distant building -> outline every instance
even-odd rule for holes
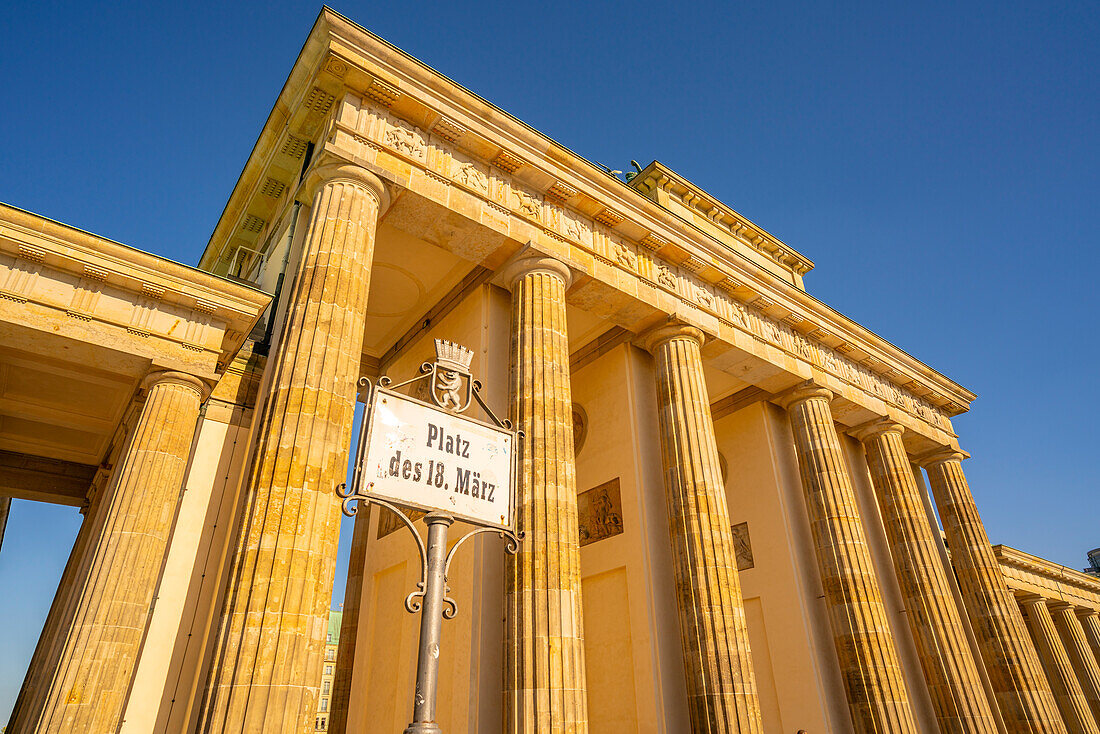
[[[328,732],[329,718],[331,707],[331,699],[334,682],[342,616],[342,611],[333,610],[329,612],[327,634],[322,673],[320,694],[317,713],[315,720],[315,731],[322,732]]]
[[[1089,561],[1089,566],[1084,569],[1084,572],[1090,575],[1100,577],[1100,548],[1095,548],[1087,553]]]

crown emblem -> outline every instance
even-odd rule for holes
[[[473,355],[473,351],[457,343],[442,339],[435,339],[436,360],[438,364],[446,369],[450,369],[468,374]]]

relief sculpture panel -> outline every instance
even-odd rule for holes
[[[578,495],[578,513],[580,540],[580,545],[583,546],[624,533],[619,478],[614,479]]]

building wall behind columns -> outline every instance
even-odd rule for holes
[[[718,449],[727,467],[726,492],[731,524],[746,523],[754,565],[739,572],[765,731],[852,732],[852,727],[834,654],[820,588],[789,425],[780,409],[761,401],[714,421]]]
[[[866,458],[865,450],[858,440],[844,433],[839,434],[859,508],[888,619],[893,634],[916,723],[921,731],[936,731],[939,727],[938,722],[921,666],[914,639],[905,614],[905,603],[893,564],[888,541]]]
[[[349,708],[347,731],[383,734],[402,731],[411,719],[420,616],[405,612],[402,602],[420,580],[420,563],[413,540],[404,524],[383,538],[378,537],[379,518],[386,514],[376,507],[371,509]],[[448,585],[458,605],[458,617],[443,622],[436,719],[444,731],[499,734],[502,722],[503,540],[488,533],[465,543],[454,559]],[[384,371],[397,382],[416,375],[421,362],[434,360],[434,337],[456,341],[474,350],[471,372],[483,382],[486,400],[499,417],[507,416],[509,383],[510,295],[488,284],[471,293]],[[472,528],[458,522],[449,531],[450,545]],[[468,410],[470,417],[483,418],[475,405]],[[415,523],[421,535],[426,533],[422,522]]]
[[[578,494],[618,479],[623,533],[587,543],[580,548],[585,628],[589,729],[592,734],[639,732],[647,734],[673,734],[689,730],[687,692],[680,637],[658,429],[657,400],[651,356],[625,343],[571,373],[572,398],[588,415],[586,437],[576,457]]]

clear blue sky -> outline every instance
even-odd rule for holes
[[[805,282],[811,293],[977,393],[971,413],[954,421],[962,444],[974,457],[964,464],[991,538],[1079,569],[1100,539],[1096,473],[1096,345],[1100,133],[1100,5],[1094,2],[882,3],[537,3],[469,4],[345,3],[336,9],[582,155],[618,169],[659,158],[818,263]],[[182,262],[195,263],[320,6],[307,3],[9,3],[0,8],[0,200]],[[16,503],[0,557],[0,720],[17,689],[77,525],[75,511]]]

